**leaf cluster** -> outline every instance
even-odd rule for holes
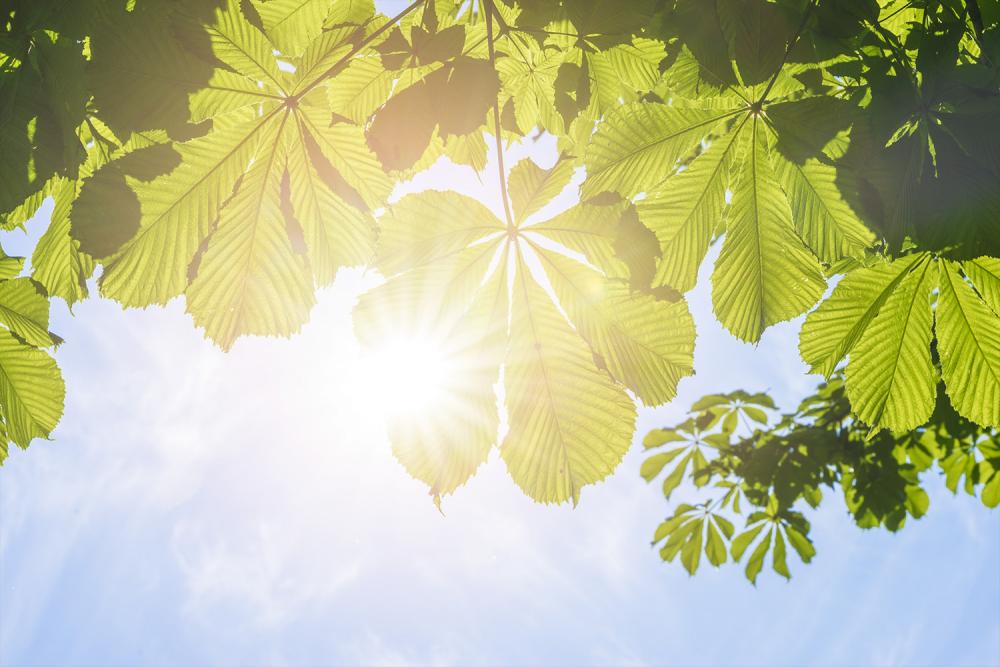
[[[663,476],[662,490],[666,499],[682,484],[691,484],[704,502],[678,504],[673,513],[656,529],[653,542],[666,562],[678,558],[691,575],[698,569],[702,552],[713,566],[744,563],[745,576],[755,584],[769,556],[772,569],[786,579],[791,576],[787,561],[788,545],[805,564],[816,555],[806,511],[817,508],[829,492],[840,495],[849,514],[859,528],[901,530],[909,516],[917,520],[929,510],[930,500],[921,480],[934,471],[943,476],[952,493],[962,489],[991,508],[1000,504],[1000,443],[997,429],[983,427],[958,414],[942,396],[929,423],[897,437],[885,431],[874,433],[853,414],[842,371],[836,373],[791,413],[780,414],[769,395],[740,392],[705,396],[693,405],[686,419],[675,426],[653,430],[645,436],[644,446],[650,452],[640,471],[648,482]]]

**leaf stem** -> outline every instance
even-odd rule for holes
[[[302,98],[322,82],[334,75],[360,51],[382,34],[393,27],[408,14],[423,4],[426,0],[415,0],[413,2],[357,44],[345,55],[309,84],[289,98],[296,101]],[[358,31],[363,30],[364,26],[359,26]]]
[[[799,39],[804,31],[811,14],[817,3],[817,0],[810,0],[804,12],[799,25],[793,37],[789,42],[782,60],[761,96],[758,100],[757,105],[762,105],[766,102],[767,98],[783,68],[787,62],[791,52],[796,45]]]
[[[494,131],[496,144],[499,182],[501,196],[503,204],[508,232],[513,231],[515,227],[511,212],[507,187],[500,114],[499,93],[494,101]],[[496,10],[493,0],[484,0],[487,6],[486,17],[487,36],[489,56],[491,64],[496,72],[496,63],[495,42],[493,30],[493,20]]]

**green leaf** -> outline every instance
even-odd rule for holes
[[[512,100],[515,120],[521,132],[526,133],[538,126],[556,135],[563,134],[564,122],[555,105],[555,85],[559,69],[566,57],[559,49],[542,49],[534,38],[510,34],[507,41],[515,45],[506,56],[496,57],[496,68],[502,87],[502,96]]]
[[[681,158],[692,150],[720,123],[737,111],[726,111],[676,108],[652,103],[638,103],[617,108],[601,123],[593,137],[586,156],[587,179],[582,186],[582,197],[589,198],[605,191],[613,191],[628,197],[654,189],[667,178]]]
[[[224,350],[228,350],[239,336],[247,334],[288,336],[300,329],[314,303],[311,275],[303,257],[293,249],[281,208],[281,183],[286,158],[283,138],[265,134],[262,149],[255,156],[253,165],[243,178],[240,189],[224,208],[187,291],[187,309],[198,326]],[[283,132],[288,129],[282,125],[271,131]]]
[[[815,555],[815,548],[809,538],[803,533],[793,526],[785,525],[785,533],[789,542],[804,563],[809,563]]]
[[[972,281],[985,302],[989,305],[993,312],[1000,315],[1000,259],[991,257],[980,257],[962,263],[962,268]]]
[[[675,459],[681,454],[686,451],[687,447],[682,447],[654,455],[643,461],[640,470],[640,475],[648,482],[657,477],[666,465]]]
[[[727,226],[727,236],[712,276],[714,309],[721,323],[740,340],[756,342],[767,327],[802,314],[819,300],[826,287],[818,261],[796,234],[788,202],[774,178],[766,139],[754,119],[744,144],[742,172],[734,191]]]
[[[227,350],[241,334],[291,335],[308,319],[315,285],[329,284],[340,267],[364,263],[372,257],[375,232],[368,211],[383,206],[391,188],[390,180],[367,146],[363,128],[349,123],[333,123],[322,88],[311,89],[318,71],[331,67],[351,51],[346,41],[355,30],[345,26],[322,33],[306,45],[294,75],[280,71],[273,43],[244,17],[237,0],[230,0],[210,15],[204,28],[213,58],[227,67],[217,69],[207,90],[191,98],[196,117],[213,117],[212,129],[205,135],[176,145],[182,164],[170,173],[151,180],[128,178],[139,200],[140,214],[135,233],[106,260],[100,283],[102,292],[128,306],[160,305],[183,293],[194,319],[221,346]],[[320,6],[269,0],[264,21],[281,40],[287,22],[296,22]],[[287,90],[301,91],[289,99]]]
[[[310,135],[301,122],[290,130],[287,151],[287,194],[295,218],[301,226],[305,244],[309,249],[309,263],[316,283],[321,286],[331,283],[341,267],[363,265],[373,258],[376,236],[375,226],[368,216],[346,202],[328,186],[309,154]]]
[[[719,531],[712,522],[706,518],[705,522],[707,525],[707,539],[705,547],[705,552],[708,559],[711,564],[717,567],[727,561],[727,551],[725,543]]]
[[[102,294],[131,307],[163,304],[184,291],[188,283],[188,269],[201,244],[210,232],[215,216],[230,195],[258,147],[267,119],[249,118],[224,129],[216,130],[205,136],[176,146],[181,156],[181,165],[169,174],[148,183],[132,183],[142,207],[138,231],[121,249],[104,264],[104,271],[99,282]]]
[[[755,585],[757,577],[762,569],[765,556],[771,545],[772,531],[768,531],[765,536],[760,542],[755,549],[748,560],[745,570],[746,577]]]
[[[740,561],[745,551],[767,525],[761,522],[760,524],[745,531],[732,540],[731,547],[731,553],[734,561]]]
[[[935,314],[936,331],[944,382],[953,406],[963,416],[981,425],[1000,428],[1000,317],[987,306],[960,274],[961,265],[945,260],[941,265],[941,274],[938,305]]]
[[[131,12],[125,10],[123,2],[113,9],[109,5],[101,13],[90,39],[92,56],[87,72],[95,103],[101,118],[118,136],[127,137],[133,130],[180,129],[188,120],[188,94],[198,92],[210,83],[212,67],[194,55],[190,46],[176,38],[177,28],[185,24],[178,3],[147,3],[141,3]],[[209,38],[199,25],[192,30],[182,30],[189,35],[195,35],[198,48],[209,50]],[[240,12],[238,7],[229,11]]]
[[[564,256],[554,253],[540,254],[541,262],[561,303],[577,326],[580,334],[601,358],[613,376],[619,379],[648,405],[659,405],[673,399],[679,380],[693,373],[695,327],[686,302],[668,303],[646,295],[631,293],[626,286],[608,281],[602,274]]]
[[[734,532],[734,526],[729,520],[722,516],[717,514],[712,516],[727,540],[731,539]]]
[[[0,247],[0,280],[9,280],[15,278],[22,272],[24,265],[24,257],[16,257],[8,256]]]
[[[668,443],[686,441],[687,439],[683,434],[679,433],[674,429],[654,429],[645,436],[643,443],[645,449],[649,449],[661,446]]]
[[[1000,472],[995,472],[992,476],[986,483],[982,490],[981,497],[982,502],[989,508],[996,508],[1000,503]]]
[[[55,203],[51,219],[48,227],[36,246],[32,256],[32,278],[44,287],[49,295],[64,299],[70,307],[88,295],[87,280],[94,271],[94,263],[92,259],[80,251],[79,242],[71,237],[70,220],[70,210],[75,192],[76,182],[63,179],[55,186],[53,195]]]
[[[817,159],[810,159],[801,164],[784,158],[775,152],[775,170],[777,177],[788,197],[798,233],[823,262],[832,263],[846,257],[858,257],[875,242],[875,236],[861,221],[841,193],[836,181],[838,175],[835,167]]]
[[[681,511],[681,507],[679,507],[674,516],[661,523],[656,529],[652,543],[654,545],[662,541],[670,535],[684,522],[689,520],[685,513]]]
[[[746,415],[758,423],[763,425],[767,425],[769,420],[767,413],[760,409],[752,406],[744,405],[739,409]]]
[[[618,465],[630,443],[636,407],[608,376],[594,368],[590,350],[572,331],[541,287],[522,270],[515,277],[510,345],[505,371],[510,429],[501,448],[501,454],[516,483],[530,496],[543,502],[577,501],[582,487],[604,479]]]
[[[332,79],[327,88],[330,107],[333,112],[363,125],[388,99],[392,91],[394,76],[392,72],[385,69],[378,55],[370,55],[363,58],[352,59],[349,65]]]
[[[875,431],[886,427],[895,432],[902,432],[918,427],[929,419],[934,408],[935,378],[930,352],[932,316],[930,297],[937,278],[938,267],[934,262],[924,261],[905,276],[880,309],[851,353],[851,358],[846,370],[847,394],[858,417]]]
[[[928,495],[925,490],[918,486],[914,485],[906,485],[906,505],[907,509],[914,518],[920,518],[926,514],[930,504],[930,500]]]
[[[700,519],[696,517],[692,518],[688,517],[684,523],[675,529],[665,544],[660,551],[661,558],[666,561],[672,561],[683,548],[690,544],[696,532],[700,533],[702,523]]]
[[[389,432],[394,454],[412,476],[426,483],[435,497],[451,493],[467,481],[487,458],[496,440],[499,424],[497,401],[493,386],[497,381],[506,346],[507,285],[505,272],[497,272],[483,288],[468,309],[440,341],[444,355],[441,362],[448,370],[433,402],[426,406],[423,414],[405,412],[391,419]]]
[[[684,456],[676,466],[664,480],[662,487],[664,497],[668,499],[672,493],[679,485],[683,479],[687,468],[695,453],[691,450]]]
[[[515,165],[509,175],[509,189],[513,213],[515,221],[522,222],[545,205],[567,186],[574,172],[573,163],[569,161],[559,161],[550,170],[543,169],[530,159],[523,159]]]
[[[48,300],[37,284],[26,277],[17,279],[0,281],[0,323],[8,328],[11,332],[31,346],[36,347],[50,347],[57,342],[48,330],[49,312],[49,304]]]
[[[851,272],[840,281],[829,298],[807,316],[800,333],[799,349],[803,360],[811,366],[811,371],[829,377],[840,362],[852,351],[882,307],[913,269],[920,268],[927,258],[923,255],[910,255],[887,264],[879,264],[870,268],[861,268]]]
[[[332,4],[331,0],[254,0],[254,4],[262,20],[265,32],[273,43],[284,55],[293,56],[301,54],[313,39],[320,35]]]
[[[787,563],[787,557],[785,541],[780,530],[774,530],[774,538],[773,561],[772,565],[775,572],[789,580],[791,578]]]
[[[20,342],[8,331],[0,330],[0,406],[8,439],[24,449],[34,438],[47,438],[62,417],[65,388],[62,377],[54,360],[46,353]]]
[[[628,306],[636,297],[617,292],[610,280],[547,243],[557,234],[586,236],[577,216],[563,214],[558,222],[551,220],[511,231],[481,204],[455,194],[430,191],[404,197],[384,215],[375,266],[392,279],[361,299],[355,315],[359,337],[364,344],[376,344],[383,332],[446,332],[483,290],[483,278],[501,274],[500,284],[512,286],[513,298],[498,321],[510,320],[503,369],[509,428],[500,453],[516,483],[531,497],[543,502],[576,501],[583,486],[603,479],[618,463],[630,444],[635,407],[623,389],[646,372],[614,357],[616,341],[628,341],[638,333],[640,342],[658,341],[671,334],[669,329],[652,331],[631,317]],[[684,357],[694,333],[692,329],[675,341],[678,350],[664,352]],[[535,270],[560,269],[553,277],[551,294],[543,285]],[[559,284],[565,276],[576,279],[589,291],[580,294],[575,285]],[[649,303],[662,328],[660,308],[675,306]],[[608,254],[612,239],[595,242]],[[653,357],[635,363],[653,364]],[[657,375],[656,382],[673,382]]]
[[[654,286],[668,285],[682,292],[687,292],[695,286],[699,269],[722,219],[726,204],[726,193],[732,184],[739,134],[735,132],[715,141],[682,172],[638,203],[637,208],[641,221],[656,234],[662,249],[662,257],[658,260]]]
[[[700,412],[716,406],[729,404],[730,400],[730,397],[722,394],[712,394],[704,396],[691,405],[691,412]]]
[[[694,575],[699,567],[703,541],[703,526],[707,519],[700,519],[692,522],[695,526],[690,538],[683,546],[681,552],[681,562],[690,575]]]

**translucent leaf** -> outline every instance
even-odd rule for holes
[[[175,146],[181,157],[181,165],[168,175],[147,183],[132,183],[141,204],[141,217],[138,232],[105,264],[100,286],[103,294],[127,306],[142,307],[153,304],[163,304],[184,291],[188,282],[188,268],[224,202],[229,197],[257,149],[262,131],[267,125],[267,119],[248,118],[227,128],[214,131],[203,137]]]
[[[712,275],[714,309],[720,321],[733,335],[742,340],[756,342],[767,327],[802,314],[819,300],[825,288],[825,281],[817,259],[796,234],[792,221],[790,207],[774,176],[766,141],[754,122],[745,137],[742,171],[732,197],[732,207],[728,215],[726,239]]]
[[[693,373],[694,322],[684,301],[672,303],[657,300],[650,296],[630,293],[627,287],[606,281],[601,274],[575,261],[554,253],[544,253],[540,259],[560,301],[578,327],[581,335],[601,357],[614,377],[618,378],[648,405],[658,405],[673,399],[680,379]]]
[[[72,238],[70,231],[70,209],[75,193],[75,182],[61,178],[53,194],[55,204],[49,225],[36,246],[32,256],[32,278],[44,287],[49,295],[64,299],[70,307],[88,295],[87,280],[94,271],[94,261],[79,250],[79,242]]]
[[[937,264],[925,260],[905,276],[880,309],[853,350],[846,372],[848,397],[857,416],[876,431],[886,427],[898,433],[916,428],[928,420],[934,408],[935,377],[930,350],[932,331],[931,291],[937,282]]]
[[[628,197],[655,189],[672,171],[680,158],[689,152],[723,120],[735,112],[720,112],[716,110],[684,109],[649,103],[637,103],[616,109],[601,123],[593,137],[586,156],[587,179],[582,187],[583,197],[588,198],[605,191],[614,191]]]
[[[760,541],[748,560],[745,570],[746,577],[755,585],[756,579],[763,567],[764,559],[771,545],[772,535],[772,531],[768,531],[763,540]]]
[[[794,527],[786,525],[785,531],[788,541],[795,550],[804,563],[809,563],[815,555],[815,548],[807,536]]]
[[[731,544],[731,553],[734,561],[740,561],[745,551],[761,532],[765,528],[766,524],[762,523],[754,527],[750,528],[734,538]]]
[[[855,270],[843,278],[838,284],[830,297],[808,316],[801,330],[799,348],[803,360],[811,366],[812,372],[830,376],[839,363],[851,352],[886,301],[912,269],[920,267],[926,256],[920,255],[910,255],[893,262]]]
[[[222,211],[217,228],[210,238],[187,293],[187,310],[194,316],[194,320],[223,350],[228,350],[240,335],[247,334],[288,336],[297,331],[307,319],[314,300],[311,276],[303,256],[292,247],[281,208],[281,183],[286,160],[281,136],[265,135],[265,149],[258,152],[238,191]],[[287,128],[279,127],[274,129],[279,132]]]
[[[983,299],[996,314],[1000,315],[1000,259],[991,257],[982,257],[968,261],[962,263],[962,268],[972,281]]]
[[[780,530],[775,529],[774,534],[773,563],[772,563],[774,571],[787,579],[791,579],[787,564],[787,553],[785,541]]]
[[[65,388],[62,377],[54,360],[43,351],[26,345],[18,340],[8,331],[0,330],[0,403],[7,439],[22,447],[27,447],[33,438],[47,438],[62,416]]]
[[[860,220],[852,208],[845,200],[836,182],[837,172],[836,167],[816,159],[810,159],[801,164],[775,154],[775,171],[792,207],[792,213],[798,233],[823,262],[832,263],[846,257],[858,257],[875,242],[875,236]]]
[[[512,212],[516,221],[522,221],[541,208],[557,195],[568,185],[574,169],[571,161],[560,161],[551,169],[543,169],[530,159],[524,159],[516,164],[511,171],[508,184],[512,205]]]
[[[539,285],[522,270],[515,279],[511,344],[505,369],[506,396],[510,427],[500,451],[515,482],[532,498],[544,502],[577,501],[582,487],[604,479],[619,463],[630,443],[635,407],[624,392],[594,367],[590,350],[572,331]]]
[[[277,48],[285,55],[293,56],[301,54],[313,39],[319,35],[333,3],[329,0],[255,0],[254,5],[259,13],[266,33]]]
[[[719,531],[712,522],[706,519],[707,529],[707,538],[705,548],[705,552],[708,559],[711,564],[717,567],[727,561],[727,551],[725,543]]]
[[[981,425],[1000,428],[1000,317],[983,302],[961,275],[959,264],[944,260],[941,264],[941,275],[938,304],[935,313],[936,330],[943,377],[950,400],[959,414]]]
[[[658,262],[654,286],[668,285],[684,293],[695,286],[699,269],[722,218],[726,203],[726,192],[731,183],[731,172],[736,158],[737,132],[716,141],[681,173],[670,179],[666,185],[638,203],[637,207],[641,221],[655,233],[661,245],[662,255]]]
[[[56,343],[48,330],[49,314],[49,302],[46,295],[40,288],[38,284],[27,278],[0,281],[0,323],[32,347],[49,347]]]

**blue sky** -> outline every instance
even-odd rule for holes
[[[611,480],[585,490],[578,508],[537,506],[516,490],[497,455],[437,512],[423,486],[410,479],[389,453],[378,383],[351,333],[350,308],[359,293],[379,280],[360,271],[343,271],[334,287],[322,290],[310,324],[293,340],[247,339],[223,355],[194,329],[179,300],[162,309],[124,311],[114,303],[92,298],[70,313],[59,303],[51,328],[67,340],[56,354],[69,386],[65,415],[52,442],[36,442],[28,452],[15,451],[0,473],[0,665],[521,665],[1000,665],[1000,514],[967,497],[952,497],[935,474],[928,475],[931,512],[896,535],[855,529],[838,497],[810,516],[818,555],[810,567],[795,563],[791,584],[769,572],[752,588],[737,568],[704,569],[692,579],[677,565],[665,565],[648,545],[653,529],[669,510],[656,485],[646,485],[637,475],[642,455],[636,446]],[[702,393],[731,389],[769,390],[789,408],[814,386],[795,352],[798,321],[774,327],[755,348],[723,333],[709,310],[707,272],[691,299],[699,330],[695,377],[682,382],[679,399],[666,407],[640,410],[636,441],[651,427],[671,423]],[[444,167],[421,176],[407,190],[445,185],[473,195],[500,211],[494,182]],[[23,233],[8,234],[1,240],[12,255],[31,247],[52,208],[48,204]],[[544,163],[553,152],[544,144],[511,150],[509,165],[529,153]]]

